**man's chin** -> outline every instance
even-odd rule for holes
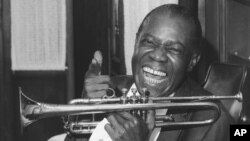
[[[143,88],[147,88],[147,91],[151,92],[150,93],[150,95],[148,96],[153,97],[158,97],[163,95],[162,90],[157,88],[157,87],[148,86],[148,85]]]
[[[150,92],[150,97],[158,97],[162,96],[162,93],[158,91],[152,90]]]

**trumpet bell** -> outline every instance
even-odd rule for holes
[[[34,111],[40,110],[38,109],[40,108],[33,105],[39,105],[39,103],[31,99],[24,94],[23,93],[20,87],[19,89],[19,93],[20,107],[19,105],[20,109],[20,113],[21,125],[22,128],[27,126],[36,121],[37,120],[32,120],[28,118],[30,117],[26,115],[30,114],[31,115],[31,119],[32,117],[33,110]]]

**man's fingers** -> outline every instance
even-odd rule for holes
[[[105,90],[101,90],[103,91],[99,91],[88,93],[88,95],[86,95],[90,98],[100,98],[106,95],[107,93],[107,91]]]
[[[103,83],[109,84],[110,82],[110,76],[106,75],[101,75],[99,76],[87,78],[85,78],[85,85],[88,84],[92,84],[90,85],[94,84],[98,84]]]
[[[119,113],[117,113],[113,115],[117,121],[120,125],[124,124],[126,121],[126,119],[122,117]]]
[[[112,127],[111,124],[106,124],[104,127],[104,128],[107,132],[113,141],[114,140],[115,140],[114,134],[115,136],[115,131]]]
[[[155,125],[155,110],[148,110],[147,113],[147,117],[146,122],[149,130],[153,130],[153,129]]]
[[[85,88],[88,93],[89,93],[102,90],[106,91],[109,87],[109,84],[94,84],[87,86],[86,84]]]
[[[155,110],[148,110],[147,113],[146,119],[146,123],[148,127],[148,129],[152,131],[155,125],[155,118],[156,114],[155,116]],[[151,100],[149,100],[148,103],[153,103],[153,101]]]
[[[85,75],[85,77],[89,77],[96,76],[101,74],[101,68],[102,62],[103,60],[102,55],[100,51],[96,51],[94,54],[94,56],[92,60],[90,66],[89,64],[89,68]]]
[[[137,118],[136,118],[131,114],[128,112],[119,112],[120,115],[124,118],[128,120],[134,122],[132,123],[137,124],[138,120],[137,122]]]
[[[128,135],[135,137],[134,134],[139,134],[139,123],[138,119],[128,112],[119,112],[119,115],[124,119],[126,120],[123,121],[123,125],[124,127],[127,131],[131,131],[127,133],[129,134]]]
[[[107,119],[114,129],[118,131],[119,132],[124,132],[125,129],[124,129],[122,125],[118,120],[117,118],[118,118],[118,115],[111,114],[111,115],[107,117]],[[120,121],[121,119],[122,118],[119,119]]]
[[[100,51],[96,51],[94,54],[94,58],[95,58],[98,64],[102,65],[102,61],[103,61],[102,55]]]

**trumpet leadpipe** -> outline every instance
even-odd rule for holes
[[[192,102],[201,101],[208,101],[225,100],[239,100],[237,101],[242,102],[243,98],[243,94],[240,92],[235,95],[229,96],[218,96],[214,95],[206,96],[198,96],[182,97],[160,97],[148,98],[150,99],[154,102],[159,102],[170,101],[174,102],[175,101],[188,101]]]

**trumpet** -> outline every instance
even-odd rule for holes
[[[119,97],[113,97],[114,93],[113,92],[112,97],[107,96],[102,98],[94,98],[76,99],[72,100],[69,104],[62,105],[56,104],[50,104],[38,102],[31,99],[24,94],[20,88],[19,90],[20,104],[21,126],[23,129],[32,123],[41,119],[51,117],[58,116],[62,116],[64,120],[64,127],[67,133],[74,134],[87,134],[92,133],[96,126],[100,121],[98,121],[94,118],[99,114],[102,114],[114,112],[125,111],[129,111],[133,114],[140,115],[141,119],[146,119],[147,110],[170,109],[180,109],[209,110],[213,110],[215,114],[213,118],[200,121],[187,121],[175,122],[171,116],[163,115],[155,115],[155,127],[161,127],[174,128],[176,129],[192,127],[203,126],[211,124],[215,122],[219,118],[220,114],[220,107],[215,103],[206,101],[211,101],[229,99],[237,99],[238,101],[242,101],[243,97],[241,92],[233,96],[204,96],[182,97],[149,97],[148,93],[145,89],[141,95],[142,96],[136,96],[126,97],[126,90],[123,90],[123,96]],[[77,120],[79,115],[91,115],[91,119],[87,118],[80,121]]]

